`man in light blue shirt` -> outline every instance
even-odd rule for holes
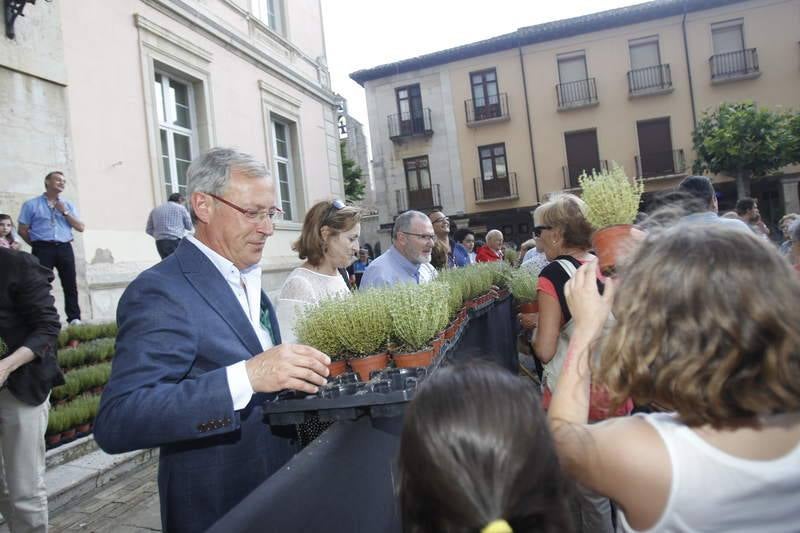
[[[414,210],[405,212],[395,219],[392,235],[394,244],[385,253],[370,263],[361,280],[361,289],[390,286],[400,283],[427,283],[436,277],[436,270],[430,263],[432,251],[436,238],[430,219],[423,213]]]
[[[85,228],[74,205],[60,196],[67,184],[62,171],[52,171],[45,176],[45,193],[24,203],[18,218],[20,236],[32,247],[32,254],[37,257],[42,265],[50,269],[57,269],[63,290],[68,324],[80,323],[81,313],[78,302],[77,281],[74,254],[71,244],[73,238],[72,229],[82,233]]]
[[[685,221],[694,223],[703,224],[709,223],[729,226],[749,231],[749,227],[743,222],[737,219],[731,219],[718,216],[718,204],[714,188],[710,179],[705,176],[688,176],[678,185],[678,191],[685,194],[697,202],[697,211],[683,218]],[[694,208],[691,204],[688,208]]]
[[[149,215],[146,226],[146,233],[155,239],[157,251],[162,260],[173,253],[186,233],[194,229],[188,212],[184,206],[185,198],[179,193],[174,193],[169,196],[168,202],[153,209]]]

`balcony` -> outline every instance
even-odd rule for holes
[[[587,78],[587,79],[564,83],[557,84],[556,88],[559,110],[566,110],[596,105],[598,104],[598,99],[595,78]]]
[[[506,93],[501,93],[498,95],[486,98],[468,99],[464,102],[465,107],[466,123],[468,127],[474,127],[497,122],[506,121],[510,119]]]
[[[673,90],[671,76],[670,64],[661,64],[654,66],[632,70],[627,73],[627,77],[630,97],[669,93]]]
[[[592,170],[596,170],[600,172],[608,170],[608,160],[600,160],[597,167],[588,168],[577,166],[571,167],[567,165],[562,166],[562,174],[564,185],[564,189],[570,189],[579,187],[578,177],[585,171],[587,174],[591,174]]]
[[[388,122],[389,136],[391,140],[396,142],[413,137],[423,137],[431,136],[433,132],[431,125],[431,112],[429,108],[423,108],[420,112],[410,113],[401,113],[388,116]]]
[[[516,173],[512,172],[505,177],[496,177],[490,180],[485,180],[481,177],[473,178],[473,184],[476,201],[476,203],[481,203],[495,201],[519,199],[518,193]]]
[[[683,149],[669,151],[646,153],[635,156],[636,178],[653,178],[678,175],[686,173],[687,167]]]
[[[404,189],[395,190],[395,209],[394,214],[395,216],[409,210],[416,210],[425,212],[441,208],[440,189],[438,184],[433,184],[431,188],[414,190]]]
[[[720,54],[716,54],[709,59],[711,72],[711,77],[712,83],[721,83],[745,79],[751,79],[760,76],[758,60],[757,50],[754,48]]]

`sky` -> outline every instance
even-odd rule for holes
[[[351,72],[481,40],[513,31],[519,28],[639,3],[643,0],[379,0],[321,0],[322,5],[327,57],[333,90],[346,98],[351,115],[367,126],[366,102],[363,89],[348,77]]]

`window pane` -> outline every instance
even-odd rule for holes
[[[191,128],[189,105],[189,95],[188,86],[185,84],[174,80],[170,80],[169,85],[170,94],[174,100],[175,108],[174,112],[175,116],[174,124],[187,128]]]
[[[504,145],[500,145],[493,148],[493,152],[495,156],[501,156],[505,155],[505,150]]]
[[[275,135],[276,139],[282,141],[286,141],[286,128],[284,124],[277,122],[273,122],[274,126]]]
[[[494,179],[494,176],[492,166],[492,159],[482,159],[482,175],[484,180],[489,180]]]
[[[502,156],[495,159],[495,164],[497,175],[497,177],[503,178],[507,178],[507,170],[505,157]]]
[[[173,135],[173,139],[175,150],[175,156],[177,160],[191,161],[191,145],[189,136],[176,133]]]
[[[431,189],[431,183],[429,170],[426,166],[426,168],[421,168],[419,172],[420,186],[421,189]]]
[[[714,53],[717,54],[739,51],[743,49],[744,45],[741,25],[736,25],[712,30]]]
[[[164,97],[162,81],[162,77],[160,74],[156,74],[155,77],[154,89],[156,101],[157,114],[159,123],[162,123],[166,121],[166,117],[164,103]]]
[[[630,46],[631,66],[633,70],[659,65],[659,56],[658,43],[656,42],[649,43]]]
[[[485,80],[488,81],[495,81],[496,79],[496,73],[494,72],[490,72],[485,74]]]
[[[480,151],[480,158],[482,159],[486,158],[490,158],[492,154],[492,149],[490,148],[481,148]]]
[[[186,175],[187,171],[191,161],[176,160],[176,165],[178,181],[179,188],[187,186]]]
[[[582,56],[574,58],[558,60],[560,83],[567,83],[575,81],[583,80],[587,78],[587,72],[586,68],[585,57]]]
[[[407,168],[406,173],[406,181],[409,191],[415,191],[419,189],[418,182],[418,178],[416,170]]]
[[[172,180],[170,164],[168,143],[167,138],[167,132],[161,128],[160,132],[161,150],[161,158],[163,174],[167,188],[171,192],[171,184]]]

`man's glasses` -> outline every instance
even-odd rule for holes
[[[399,232],[407,235],[411,235],[421,239],[425,241],[429,241],[434,242],[436,239],[436,235],[432,234],[421,234],[402,231]]]
[[[440,218],[439,218],[434,221],[432,221],[432,224],[436,224],[444,221],[449,222],[449,217],[445,216]]]
[[[553,228],[551,226],[541,225],[537,225],[539,226],[534,226],[533,230],[533,234],[536,238],[541,237],[541,232],[544,230],[548,230]]]
[[[254,224],[258,224],[268,219],[272,220],[276,214],[284,213],[279,207],[273,207],[267,210],[259,210],[245,209],[216,195],[210,193],[206,193],[210,196],[215,199],[243,214],[248,221]]]

